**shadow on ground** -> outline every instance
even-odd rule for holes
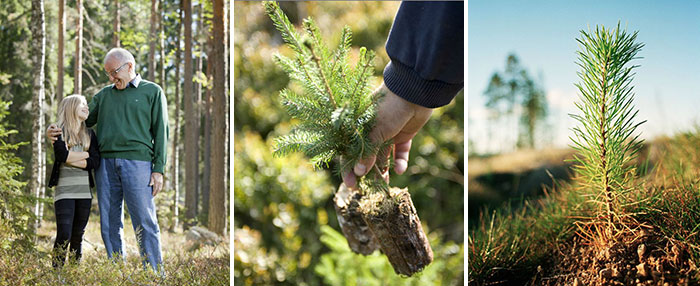
[[[551,189],[554,184],[569,181],[572,175],[571,164],[567,160],[572,158],[573,151],[569,149],[557,149],[555,150],[528,150],[512,153],[479,158],[469,158],[468,212],[469,228],[475,227],[480,214],[485,208],[493,209],[501,206],[505,203],[518,204],[524,199],[533,199],[543,195],[546,187]]]

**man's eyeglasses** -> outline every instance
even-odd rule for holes
[[[127,62],[123,64],[119,67],[111,72],[108,72],[107,75],[112,77],[116,77],[116,76],[121,69],[127,64],[129,63]]]

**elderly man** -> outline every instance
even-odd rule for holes
[[[100,166],[96,171],[97,194],[100,213],[101,231],[107,253],[111,259],[114,255],[124,258],[123,219],[123,201],[127,204],[145,268],[147,263],[157,272],[161,272],[162,261],[160,231],[157,220],[154,196],[162,189],[168,136],[168,120],[166,99],[161,87],[154,83],[143,79],[135,71],[135,61],[133,55],[125,49],[115,48],[108,52],[104,59],[104,67],[109,79],[114,84],[105,87],[94,96],[89,105],[89,116],[86,121],[88,128],[96,124],[101,160]],[[53,141],[62,131],[52,124],[46,135]]]

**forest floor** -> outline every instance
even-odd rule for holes
[[[213,246],[199,246],[187,240],[181,228],[171,233],[161,224],[161,239],[164,275],[156,275],[149,269],[145,270],[142,266],[132,224],[127,215],[124,224],[124,238],[126,242],[126,263],[109,261],[106,254],[100,231],[99,215],[93,212],[87,225],[82,246],[82,261],[77,265],[67,263],[62,270],[52,269],[50,256],[56,233],[56,226],[54,220],[45,220],[37,231],[37,248],[31,253],[21,253],[13,252],[8,255],[0,255],[0,276],[4,276],[0,281],[0,285],[230,285],[230,249],[228,237],[224,238],[223,242]]]
[[[611,228],[607,221],[596,216],[595,205],[590,203],[596,192],[577,181],[570,166],[561,159],[570,158],[573,153],[559,150],[540,151],[525,155],[519,153],[469,159],[469,197],[485,197],[490,194],[490,200],[470,202],[468,263],[469,285],[698,285],[700,277],[697,266],[700,261],[700,148],[700,132],[681,134],[673,138],[665,138],[645,144],[635,163],[636,175],[619,211],[621,217]],[[565,168],[567,175],[559,176],[550,169]],[[542,176],[532,176],[544,168],[549,178],[541,180]],[[526,186],[522,185],[531,178],[535,178]]]

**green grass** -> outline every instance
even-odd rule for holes
[[[50,255],[55,237],[55,224],[52,220],[44,221],[37,233],[38,240],[34,250],[20,251],[7,247],[0,247],[0,285],[171,285],[229,285],[230,277],[229,263],[230,259],[228,239],[223,243],[216,246],[207,246],[194,250],[192,244],[186,240],[182,230],[171,233],[165,231],[161,222],[161,236],[165,277],[156,276],[153,271],[143,269],[137,250],[137,246],[130,220],[126,219],[124,225],[125,237],[127,248],[127,262],[113,262],[108,259],[102,243],[99,225],[99,216],[93,213],[87,226],[83,244],[83,258],[79,265],[67,263],[62,269],[56,270],[52,268]],[[4,239],[0,233],[0,239]]]
[[[502,207],[492,210],[486,209],[482,211],[477,228],[468,231],[468,261],[469,281],[474,282],[478,285],[486,281],[501,281],[505,279],[522,283],[526,282],[536,270],[538,266],[546,267],[549,262],[549,255],[559,240],[565,240],[572,236],[573,211],[580,202],[580,198],[572,192],[557,192],[553,190],[549,190],[545,197],[537,200],[524,200],[519,207],[512,207],[513,203],[506,203]]]

